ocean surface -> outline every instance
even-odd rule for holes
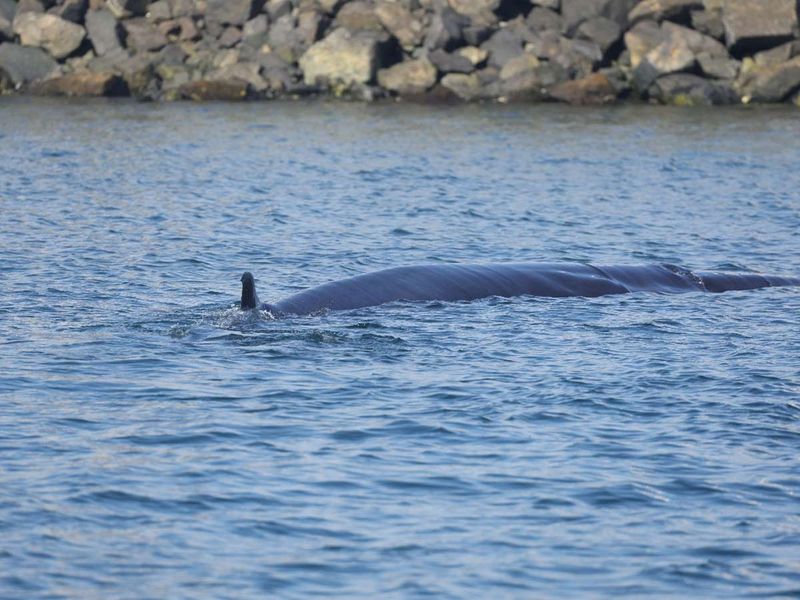
[[[0,597],[105,599],[290,598],[800,598],[800,288],[778,288],[720,294],[638,294],[597,298],[494,298],[468,303],[398,303],[346,312],[279,319],[237,311],[241,272],[254,272],[262,301],[273,301],[309,286],[385,267],[442,262],[589,261],[601,264],[676,263],[693,268],[800,274],[800,111],[785,108],[677,109],[637,106],[577,110],[560,106],[420,106],[357,103],[159,104],[1,99],[0,104]]]

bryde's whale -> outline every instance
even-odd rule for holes
[[[256,293],[254,276],[248,271],[242,275],[241,310],[259,308],[277,314],[305,315],[326,310],[346,310],[378,305],[394,301],[463,301],[495,296],[508,297],[526,295],[553,297],[581,296],[588,297],[646,291],[651,292],[674,293],[693,291],[719,292],[777,286],[800,286],[800,277],[786,277],[748,273],[699,272],[669,264],[630,266],[599,266],[588,264],[509,263],[505,264],[449,264],[396,267],[347,278],[307,289],[272,304],[260,302]]]

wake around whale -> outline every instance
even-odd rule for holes
[[[347,278],[307,289],[272,304],[260,302],[256,293],[254,276],[247,271],[241,276],[242,290],[240,306],[242,310],[258,308],[277,315],[288,314],[305,315],[328,310],[347,310],[379,305],[394,301],[466,301],[493,296],[509,297],[527,295],[549,297],[583,296],[590,297],[637,292],[679,293],[693,291],[720,292],[778,286],[800,286],[800,277],[786,277],[748,273],[699,272],[669,264],[630,266],[599,266],[588,264],[509,263],[505,264],[449,264],[397,267]]]

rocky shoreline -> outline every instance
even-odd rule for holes
[[[800,39],[797,0],[155,0],[0,0],[0,92],[62,96],[131,96],[145,100],[240,100],[321,95],[368,100],[397,97],[417,101],[560,101],[575,104],[605,104],[626,99],[685,105],[791,102],[800,106]]]

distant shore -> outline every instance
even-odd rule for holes
[[[685,105],[709,105],[789,102],[800,106],[800,38],[796,0],[307,0],[13,0],[0,0],[0,93],[54,96],[130,96],[144,100],[236,100],[310,96],[344,97],[368,101],[394,97],[417,101],[566,102],[572,104],[605,104],[626,100]]]

